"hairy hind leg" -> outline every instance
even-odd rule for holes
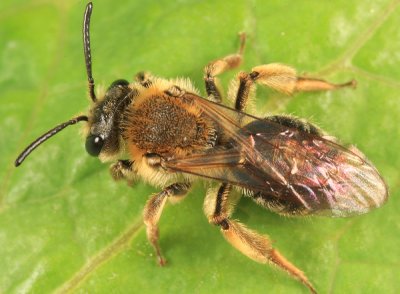
[[[316,293],[316,291],[303,272],[290,262],[277,250],[273,248],[270,239],[266,236],[261,235],[254,231],[249,229],[239,222],[231,219],[233,211],[232,203],[228,200],[232,185],[224,183],[219,188],[215,194],[214,190],[205,197],[204,210],[208,218],[210,223],[221,226],[221,231],[226,240],[235,248],[248,257],[260,263],[267,264],[272,264],[285,271],[292,277],[303,283],[312,293]]]
[[[240,33],[240,45],[238,53],[229,55],[211,62],[204,68],[204,80],[208,98],[216,102],[220,103],[222,99],[221,91],[218,86],[218,82],[216,76],[228,70],[233,69],[239,66],[242,61],[242,56],[244,49],[246,37],[244,33]]]
[[[273,89],[279,92],[289,95],[299,92],[326,91],[339,89],[345,87],[356,87],[356,81],[354,80],[339,84],[335,84],[321,79],[298,76],[295,69],[286,65],[275,63],[255,66],[250,73],[241,72],[238,76],[239,83],[233,84],[236,88],[237,86],[235,101],[235,109],[243,111],[249,99],[251,93],[254,89],[256,83],[258,83]]]

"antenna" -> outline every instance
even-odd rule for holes
[[[94,80],[92,76],[92,63],[91,59],[90,36],[90,20],[93,7],[93,6],[92,2],[89,2],[86,7],[84,14],[83,25],[83,43],[85,62],[88,79],[89,95],[94,103],[97,99],[94,90]]]
[[[25,160],[27,156],[33,152],[36,148],[44,142],[46,141],[68,126],[75,124],[78,122],[83,121],[88,121],[88,117],[84,115],[82,115],[65,122],[58,125],[39,137],[35,140],[22,151],[22,152],[17,158],[15,162],[15,166],[18,167]]]
[[[88,78],[89,94],[93,102],[96,102],[96,96],[94,92],[94,80],[92,76],[92,64],[91,60],[90,37],[90,20],[93,7],[92,2],[89,2],[86,7],[84,14],[83,25],[83,40],[84,54],[87,74]],[[62,123],[51,129],[44,134],[39,137],[26,147],[22,152],[17,158],[15,162],[15,166],[18,167],[26,158],[30,154],[39,146],[46,141],[61,131],[68,126],[73,125],[81,121],[88,121],[88,116],[82,115]]]

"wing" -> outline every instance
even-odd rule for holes
[[[374,166],[355,148],[348,149],[324,138],[295,128],[287,127],[269,120],[259,119],[255,117],[209,101],[195,95],[196,101],[204,116],[214,121],[226,136],[226,143],[212,149],[180,158],[169,158],[165,163],[166,168],[173,170],[231,183],[249,190],[253,196],[262,204],[278,212],[286,214],[315,214],[335,216],[341,217],[364,213],[383,204],[387,198],[387,187]]]

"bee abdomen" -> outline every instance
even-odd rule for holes
[[[301,131],[311,134],[319,136],[323,136],[323,133],[320,128],[306,121],[292,116],[284,115],[275,115],[273,116],[269,116],[265,118],[268,120],[277,123],[284,126],[294,128]]]

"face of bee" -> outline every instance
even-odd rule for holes
[[[129,82],[125,80],[115,80],[107,90],[103,98],[96,101],[90,111],[88,125],[89,130],[85,144],[86,150],[90,155],[98,157],[108,157],[120,153],[120,138],[119,125],[121,116],[126,106],[130,104],[131,100],[130,93]]]

